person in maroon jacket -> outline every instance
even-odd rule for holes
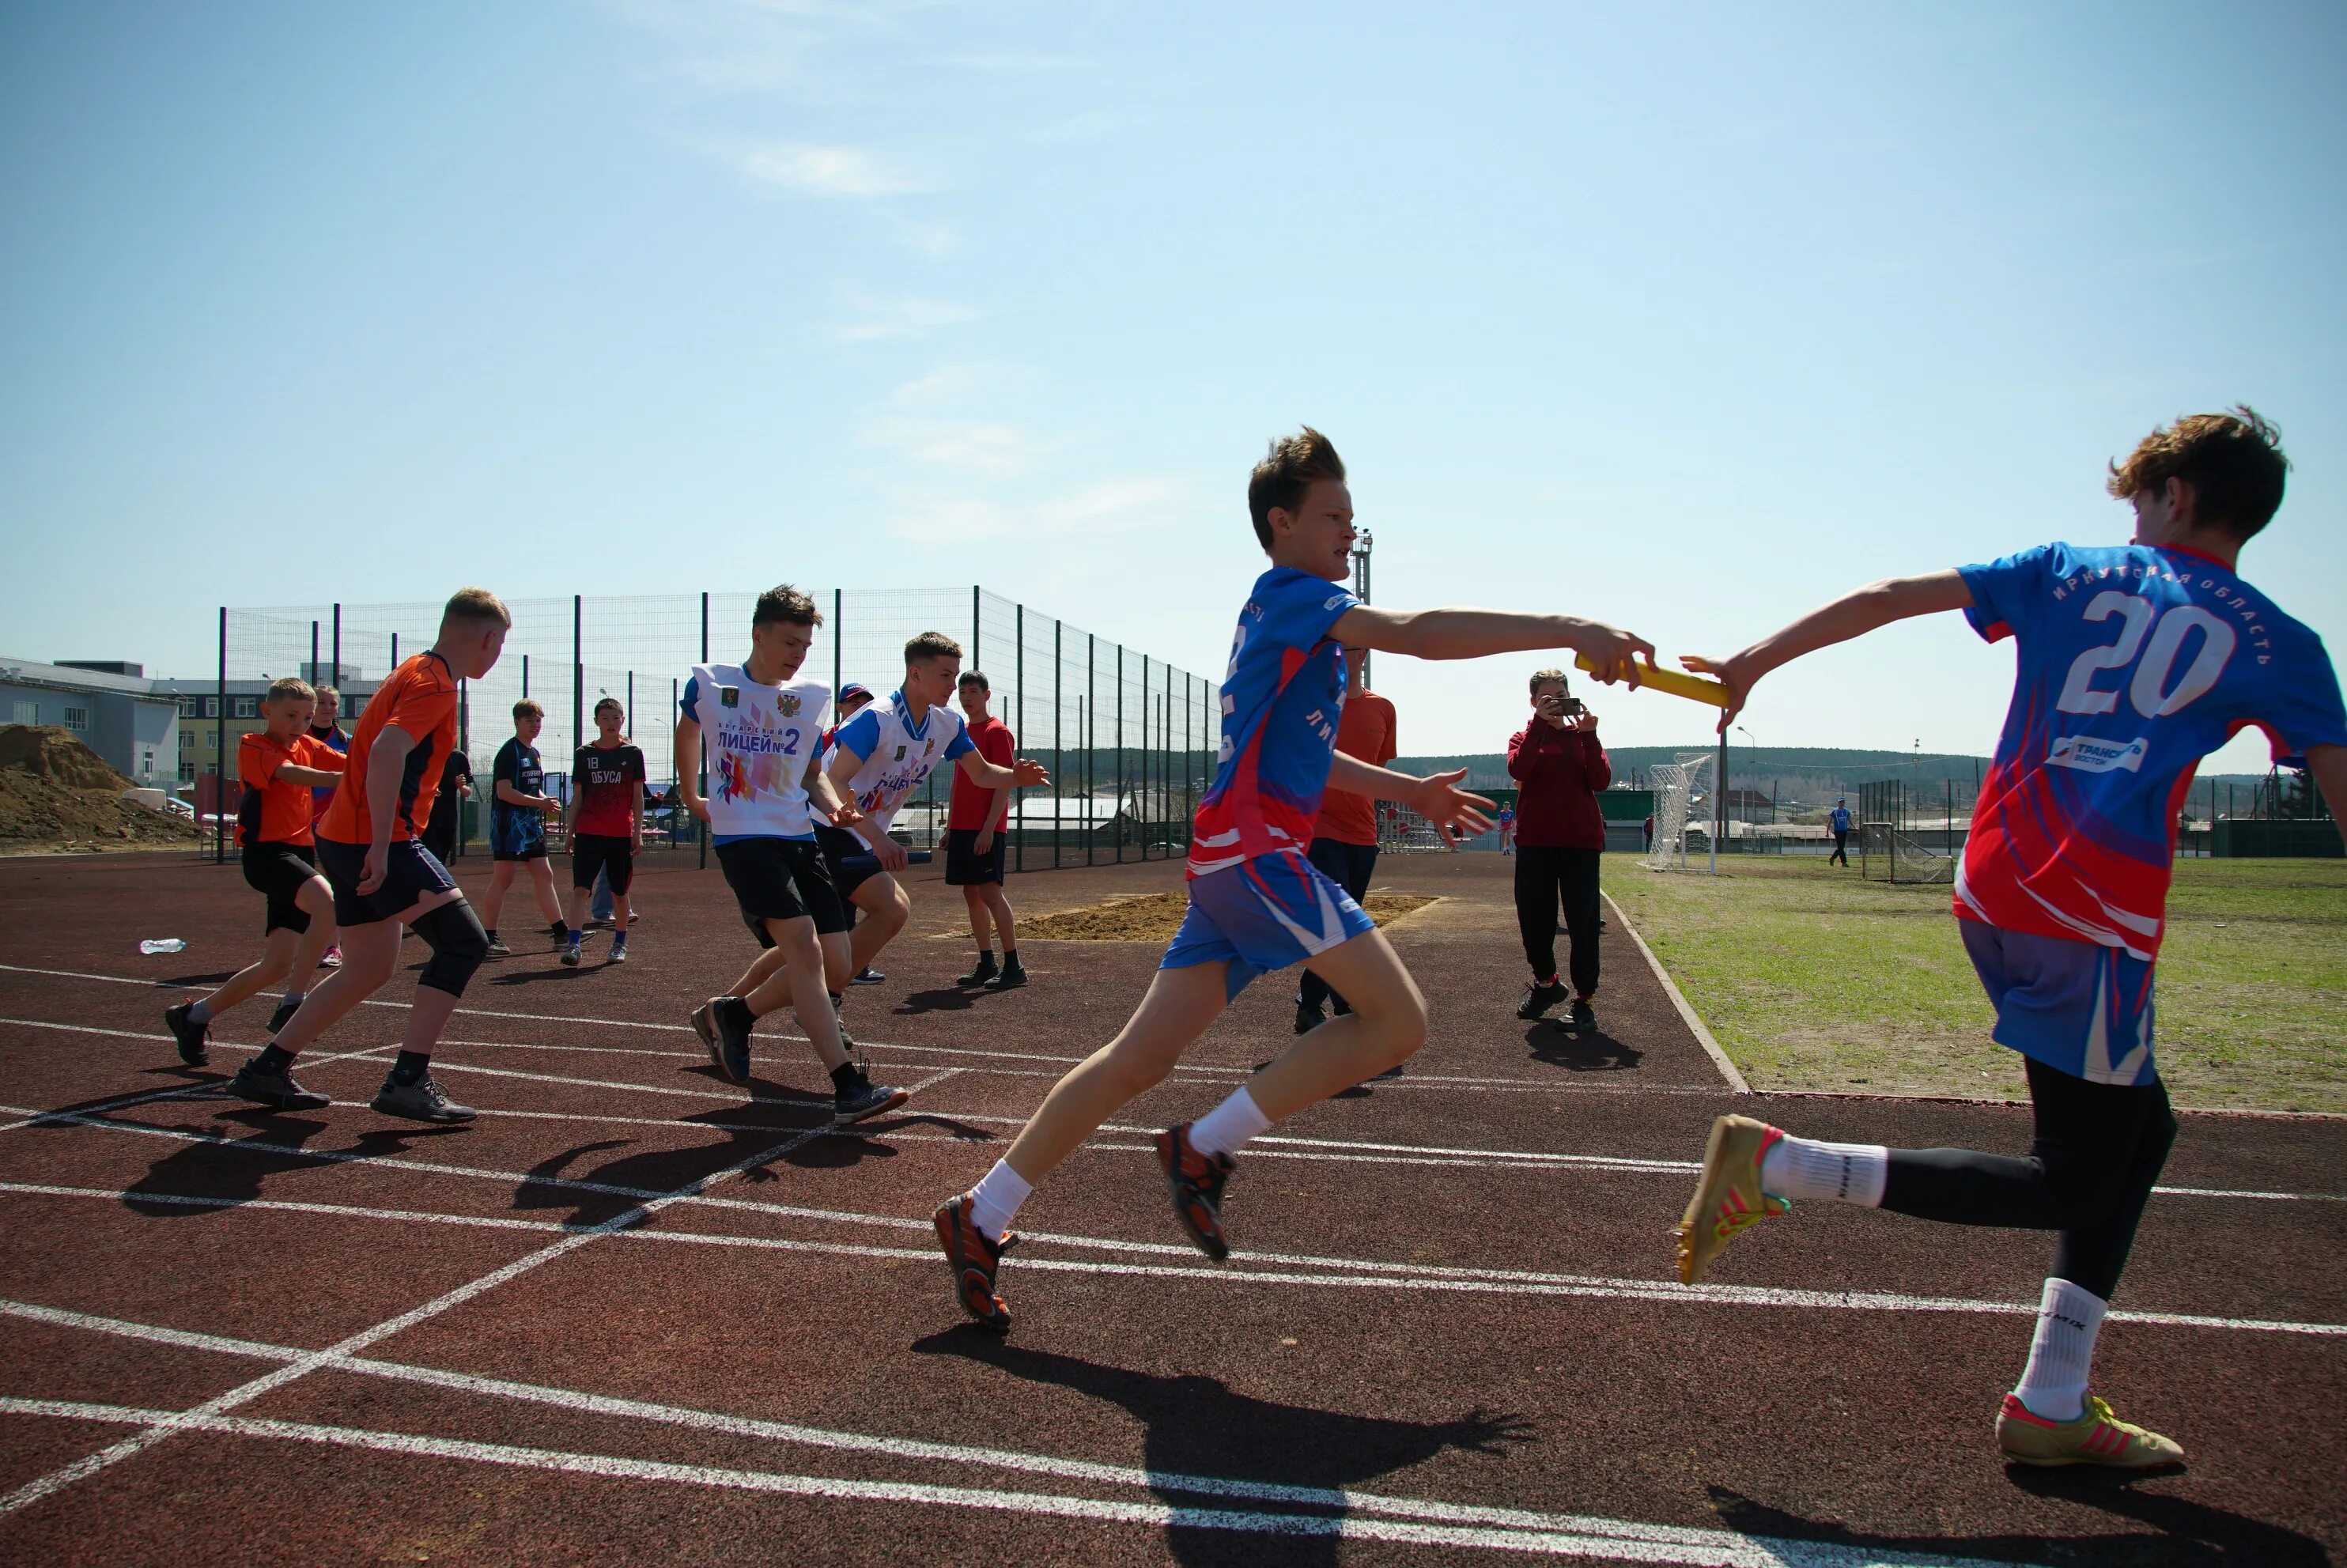
[[[1533,981],[1517,1016],[1536,1020],[1568,996],[1556,965],[1555,946],[1560,904],[1570,942],[1571,1024],[1576,1030],[1594,1028],[1592,999],[1599,982],[1599,864],[1606,829],[1595,794],[1611,784],[1610,763],[1596,735],[1597,719],[1572,696],[1563,671],[1545,668],[1529,680],[1533,720],[1508,743],[1508,771],[1518,783],[1514,893],[1522,938]]]

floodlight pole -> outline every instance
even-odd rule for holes
[[[1716,770],[1714,830],[1711,835],[1709,874],[1717,876],[1720,838],[1725,835],[1727,823],[1726,784],[1728,763],[1728,737],[1724,730],[1719,735]]]
[[[1371,602],[1371,557],[1373,539],[1368,530],[1360,530],[1351,554],[1354,569],[1354,593],[1364,604]],[[1367,690],[1371,684],[1371,654],[1364,652],[1361,685]]]

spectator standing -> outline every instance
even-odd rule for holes
[[[461,817],[461,797],[470,796],[475,778],[464,751],[452,747],[443,767],[438,793],[436,796],[422,839],[425,848],[445,866],[454,857]]]
[[[836,723],[822,733],[817,743],[817,756],[825,758],[840,729],[876,699],[871,691],[861,683],[850,682],[841,687],[835,701]],[[874,985],[885,982],[886,974],[866,965],[852,977],[852,983],[857,985]],[[852,927],[860,912],[851,904],[847,910]]]
[[[1513,856],[1516,851],[1515,831],[1516,824],[1516,813],[1512,805],[1503,805],[1498,813],[1497,819],[1500,834],[1500,849],[1502,856]]]
[[[962,889],[979,956],[973,970],[957,979],[957,984],[1000,991],[1024,985],[1028,978],[1017,953],[1015,921],[1004,890],[1006,824],[1013,788],[984,788],[957,769],[953,778],[949,807],[945,881]],[[1016,763],[1015,738],[1006,723],[990,713],[990,683],[983,673],[973,669],[959,675],[957,692],[966,717],[966,731],[981,757],[1006,768]],[[1003,953],[998,968],[992,942],[998,938]]]
[[[1529,682],[1533,718],[1509,743],[1509,773],[1519,784],[1514,889],[1521,934],[1533,981],[1518,1017],[1537,1020],[1568,995],[1556,966],[1555,947],[1560,904],[1569,938],[1573,1028],[1583,1030],[1595,1027],[1592,999],[1599,983],[1599,866],[1606,829],[1596,794],[1611,784],[1611,764],[1597,737],[1597,718],[1570,695],[1568,678],[1560,669],[1535,671]]]
[[[1323,794],[1307,859],[1359,903],[1365,900],[1378,854],[1378,804],[1369,797],[1332,787]],[[1357,760],[1383,767],[1398,755],[1396,711],[1389,700],[1367,689],[1362,681],[1368,651],[1351,647],[1346,651],[1347,683],[1334,749]],[[1326,1021],[1324,1005],[1332,1001],[1337,1017],[1352,1012],[1348,1001],[1308,967],[1303,970],[1296,1003],[1296,1033],[1302,1034]]]
[[[1845,797],[1838,797],[1835,806],[1829,815],[1834,848],[1829,862],[1829,866],[1838,862],[1847,869],[1849,864],[1845,845],[1851,823],[1851,815],[1847,809]]]

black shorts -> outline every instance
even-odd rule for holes
[[[821,845],[832,878],[844,906],[852,901],[855,893],[865,882],[884,874],[869,845],[857,834],[818,822],[815,826],[817,843]]]
[[[316,873],[312,847],[280,842],[266,842],[243,847],[242,868],[246,883],[266,899],[264,936],[282,928],[300,933],[307,931],[311,917],[297,907],[296,895]]]
[[[998,831],[989,850],[981,856],[973,849],[979,830],[948,829],[944,882],[951,886],[970,886],[1003,883],[1005,873],[1005,835]]]
[[[760,836],[738,839],[714,846],[727,883],[734,894],[742,917],[763,948],[774,946],[764,921],[813,917],[818,934],[842,933],[851,928],[846,905],[834,886],[827,859],[816,844],[803,840]]]
[[[599,872],[607,876],[612,895],[623,897],[629,892],[632,876],[633,841],[626,835],[573,834],[570,843],[574,886],[584,891],[593,889]]]
[[[425,897],[456,890],[457,885],[440,861],[414,840],[395,840],[387,845],[386,873],[383,883],[373,894],[362,895],[357,891],[367,848],[320,837],[314,842],[318,868],[325,876],[333,894],[336,921],[343,927],[368,925],[399,917]]]

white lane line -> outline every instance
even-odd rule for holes
[[[2034,1303],[1879,1292],[1717,1285],[1682,1286],[1674,1281],[1403,1263],[1307,1255],[1253,1252],[1236,1255],[1227,1266],[1117,1263],[1039,1256],[1029,1250],[1019,1255],[1020,1269],[1154,1277],[1235,1285],[1260,1284],[1637,1300],[1676,1305],[2030,1316]],[[634,1229],[620,1233],[628,1239],[866,1257],[931,1260],[935,1250],[666,1229]],[[328,1204],[292,1204],[267,1199],[218,1199],[0,1182],[0,1192],[97,1198],[132,1203],[179,1202],[191,1206],[276,1208],[373,1218],[440,1220],[442,1215]],[[2347,1325],[2122,1309],[2112,1313],[2114,1319],[2174,1327],[2347,1337]],[[680,1201],[770,1216],[904,1231],[928,1231],[928,1220],[696,1196]],[[1190,1247],[1056,1233],[1021,1233],[1027,1244],[1156,1257],[1194,1257]],[[629,1196],[640,1190],[570,1179],[385,1160],[401,1168]],[[446,1216],[447,1224],[485,1224],[475,1216]],[[378,1157],[351,1154],[341,1159],[360,1163]],[[202,1135],[185,1134],[190,1142],[223,1142]]]
[[[334,1357],[350,1354],[445,1312],[595,1240],[645,1221],[667,1206],[743,1173],[784,1156],[816,1135],[813,1129],[699,1178],[665,1195],[638,1204],[598,1225],[563,1237],[418,1306],[216,1397],[21,1485],[0,1499],[0,1515],[7,1514],[137,1454],[194,1422],[210,1419],[304,1376]]]
[[[1907,1552],[1879,1553],[1832,1544],[1604,1520],[1604,1533],[1433,1524],[1346,1514],[1261,1512],[1101,1499],[1009,1490],[861,1480],[711,1467],[293,1421],[81,1402],[0,1398],[0,1412],[139,1426],[151,1432],[191,1430],[603,1478],[872,1503],[914,1503],[1144,1527],[1153,1532],[1184,1529],[1289,1537],[1317,1537],[1715,1568],[1992,1568],[1974,1560]]]
[[[1629,936],[1684,1023],[1719,1071],[1731,1091],[1739,1095],[1749,1095],[1753,1092],[1747,1081],[1713,1036],[1660,961],[1610,894],[1602,894],[1618,923]]]

